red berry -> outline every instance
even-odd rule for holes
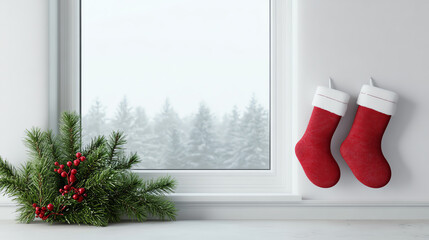
[[[48,209],[46,207],[42,207],[42,211],[44,212]]]
[[[63,189],[59,189],[59,192],[63,192]]]
[[[62,169],[57,169],[57,171],[60,175],[63,171]]]
[[[77,201],[79,202],[82,202],[84,199],[81,195]]]
[[[87,197],[87,193],[84,193],[83,196],[86,197]]]
[[[64,194],[66,194],[70,191],[64,191]]]
[[[32,204],[33,208],[36,208],[38,206],[36,205],[38,204],[34,203]]]
[[[44,214],[40,213],[38,216],[41,218],[45,217],[44,216]]]
[[[54,169],[54,172],[57,172],[57,169]]]
[[[71,172],[71,174],[75,175],[77,172],[77,170],[76,169],[72,169]]]
[[[70,175],[69,181],[73,183],[74,182],[76,181],[76,177],[74,175]]]
[[[39,211],[42,209],[40,207],[35,207],[37,208],[34,210]]]
[[[68,167],[71,167],[72,166],[72,162],[70,161],[68,161],[67,164]]]
[[[54,207],[54,205],[53,204],[49,204],[48,203],[47,208],[49,211],[53,211]]]
[[[80,164],[80,160],[76,159],[75,161],[74,159],[74,165],[77,166]]]
[[[65,166],[62,164],[60,165],[60,169],[64,169]]]
[[[76,194],[75,194],[71,197],[75,200],[76,200],[80,197]]]
[[[45,216],[41,219],[44,220],[45,220],[49,217],[47,216]]]
[[[82,161],[82,162],[86,160],[86,157],[82,156],[81,158],[80,156],[80,161]]]
[[[85,189],[83,188],[79,188],[78,191],[78,192],[81,196],[85,191]]]
[[[68,191],[70,188],[68,185],[65,185],[64,188],[64,190]]]
[[[66,172],[62,172],[61,175],[61,177],[66,177],[67,175],[67,173]]]
[[[35,212],[36,215],[39,215],[40,213],[39,209],[38,211],[37,209]]]
[[[59,166],[59,163],[57,162],[53,163],[56,165],[54,166]]]
[[[79,158],[83,155],[79,152],[77,154],[76,152],[76,157]]]

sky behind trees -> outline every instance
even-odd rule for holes
[[[148,115],[156,115],[167,97],[174,105],[176,111],[181,117],[192,114],[202,101],[218,116],[231,111],[234,105],[242,109],[246,106],[253,93],[256,95],[260,104],[267,108],[269,103],[269,39],[269,0],[158,0],[91,0],[82,2],[82,112],[87,112],[92,103],[98,99],[106,106],[106,115],[110,117],[114,115],[116,104],[126,95],[130,105],[143,105]]]

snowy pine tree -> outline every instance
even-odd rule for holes
[[[184,169],[189,168],[186,157],[186,150],[185,146],[183,142],[183,135],[179,129],[175,128],[173,128],[168,134],[168,139],[166,149],[163,156],[164,160],[164,167],[167,169]]]
[[[138,106],[134,111],[133,123],[131,127],[131,131],[128,137],[128,148],[133,152],[137,152],[141,158],[142,161],[135,168],[144,168],[149,169],[154,168],[157,164],[156,154],[157,148],[156,144],[154,142],[154,137],[153,132],[151,128],[149,120],[143,108]]]
[[[94,103],[82,120],[83,132],[83,143],[90,142],[91,137],[106,133],[112,130],[122,130],[127,136],[127,151],[138,152],[142,159],[142,163],[136,168],[153,169],[269,169],[269,118],[268,111],[261,106],[253,95],[244,111],[241,115],[239,110],[235,105],[231,113],[225,115],[222,122],[217,122],[215,117],[206,105],[200,104],[198,111],[194,116],[180,118],[167,99],[160,113],[150,120],[143,108],[139,107],[132,110],[125,96],[118,106],[114,118],[108,123],[104,108],[98,100]]]
[[[122,131],[126,135],[127,139],[129,138],[131,131],[131,127],[134,121],[134,117],[132,112],[132,108],[129,105],[128,101],[126,97],[124,97],[122,101],[119,104],[114,118],[113,119],[111,123],[111,129],[117,131]],[[128,144],[127,147],[128,149]]]
[[[212,115],[208,107],[204,104],[200,104],[199,110],[195,117],[191,131],[189,136],[188,149],[188,158],[191,164],[191,168],[198,169],[211,169],[218,168],[219,151],[218,146],[219,146],[217,136],[214,130],[214,120]]]
[[[87,114],[83,117],[82,122],[83,129],[82,130],[82,140],[83,144],[88,144],[91,140],[92,138],[97,136],[106,134],[107,127],[106,126],[106,115],[104,107],[102,105],[99,100],[96,100],[91,106]]]
[[[242,118],[241,124],[242,144],[240,149],[236,156],[239,168],[248,169],[269,169],[269,134],[268,113],[257,101],[254,95],[252,97],[249,104]]]
[[[157,151],[155,157],[157,160],[157,168],[162,168],[166,169],[170,166],[177,166],[174,168],[183,168],[184,163],[185,159],[180,156],[174,157],[172,153],[176,152],[178,147],[184,145],[180,142],[183,140],[181,129],[181,122],[179,117],[177,113],[175,112],[168,99],[166,99],[162,110],[160,114],[155,117],[154,132],[155,136],[154,143],[157,147]]]
[[[237,106],[234,106],[232,112],[226,120],[228,124],[225,124],[226,132],[223,138],[222,146],[223,144],[222,153],[222,161],[223,159],[222,167],[228,169],[240,168],[238,159],[237,158],[243,142],[243,135],[240,128],[241,127],[240,122],[240,115]]]

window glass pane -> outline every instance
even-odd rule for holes
[[[138,153],[142,159],[139,169],[270,169],[269,146],[269,79],[270,61],[269,37],[270,31],[269,0],[82,0],[82,107],[83,141],[88,142],[93,136],[119,129],[125,132],[128,141],[127,150]]]

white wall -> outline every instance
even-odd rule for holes
[[[429,179],[429,143],[426,139],[429,134],[427,123],[429,119],[429,111],[425,105],[429,88],[429,13],[429,0],[296,0],[297,28],[296,64],[298,112],[298,131],[299,137],[304,133],[312,109],[311,102],[316,86],[326,84],[328,75],[333,77],[335,87],[352,95],[347,115],[341,122],[332,142],[332,150],[341,168],[342,174],[340,182],[332,189],[321,189],[314,186],[307,180],[299,166],[299,188],[305,199],[365,201],[381,200],[385,201],[404,200],[429,201],[429,190],[426,186]],[[0,155],[15,163],[23,162],[26,158],[26,151],[23,144],[24,130],[33,126],[47,127],[48,117],[48,0],[0,0]],[[362,84],[367,83],[369,76],[373,76],[378,86],[398,92],[400,97],[397,114],[393,117],[386,133],[383,144],[384,152],[391,165],[393,172],[392,180],[385,188],[376,190],[365,187],[355,179],[339,153],[339,146],[350,129],[356,109],[355,101]]]
[[[327,85],[328,75],[334,79],[334,85],[337,89],[348,92],[352,96],[346,116],[342,119],[332,141],[332,152],[340,166],[342,175],[339,183],[331,189],[321,189],[314,186],[307,180],[299,165],[299,189],[305,199],[361,201],[429,201],[429,189],[427,185],[429,181],[429,129],[428,125],[429,115],[428,101],[429,77],[429,1],[417,0],[296,0],[297,28],[296,68],[298,112],[298,137],[301,137],[304,132],[312,110],[311,101],[317,85]],[[367,84],[370,76],[374,78],[376,85],[397,92],[400,96],[397,113],[391,120],[383,139],[383,151],[392,168],[392,178],[390,183],[382,189],[372,189],[364,186],[355,178],[339,153],[339,146],[350,130],[356,110],[356,99],[362,84]]]
[[[46,129],[48,121],[48,0],[0,0],[0,155],[15,164],[25,162],[27,155],[23,142],[24,131],[35,125]]]

